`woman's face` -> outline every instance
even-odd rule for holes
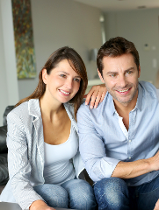
[[[65,103],[69,101],[75,96],[79,89],[80,85],[81,78],[72,68],[67,60],[68,59],[65,59],[58,63],[56,67],[53,69],[52,70],[48,76],[46,69],[43,69],[42,73],[43,81],[46,85],[46,88],[45,95],[56,100],[61,103]]]

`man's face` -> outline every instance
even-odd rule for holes
[[[126,54],[116,57],[104,57],[103,60],[103,67],[104,65],[103,72],[103,77],[99,74],[100,79],[105,83],[107,90],[112,96],[116,105],[121,104],[125,106],[129,105],[131,103],[135,105],[136,103],[137,98],[138,94],[138,79],[140,76],[140,69],[139,67],[139,72],[133,58],[134,57],[130,54]]]

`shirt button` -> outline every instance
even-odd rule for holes
[[[130,144],[132,140],[129,140],[129,142]]]
[[[131,157],[128,158],[131,159]]]

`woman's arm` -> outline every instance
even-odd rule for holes
[[[103,101],[104,98],[106,94],[107,90],[105,86],[105,84],[100,84],[102,85],[98,85],[92,86],[92,87],[89,92],[86,96],[86,100],[85,103],[86,105],[90,104],[89,105],[91,109],[93,108],[97,108],[98,104]]]
[[[44,201],[40,200],[37,200],[33,202],[30,207],[29,210],[56,210],[53,208],[48,206]]]
[[[16,200],[16,202],[24,209],[28,209],[30,206],[30,209],[43,210],[51,210],[46,204],[41,196],[35,192],[31,184],[31,177],[32,167],[29,160],[28,156],[29,156],[28,144],[31,144],[27,140],[27,127],[24,123],[25,119],[27,121],[19,112],[12,111],[8,116],[7,118],[8,126],[7,141],[8,151],[8,166],[10,178],[9,182],[11,183],[12,191],[13,195]],[[48,208],[43,208],[44,206],[42,208],[38,207],[38,204],[34,209],[32,205],[35,201],[45,204]],[[27,111],[24,108],[23,112]]]

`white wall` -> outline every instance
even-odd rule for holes
[[[11,9],[11,1],[9,0],[0,0],[0,125],[1,127],[3,121],[2,118],[3,113],[6,107],[7,106],[16,104],[19,99],[18,86],[16,74],[16,68],[15,53],[14,42],[13,29],[13,25]]]
[[[158,20],[159,16],[159,9],[151,9],[149,10],[143,10],[123,12],[117,12],[105,13],[106,21],[106,31],[107,37],[108,39],[117,36],[122,36],[126,38],[134,43],[138,51],[139,51],[141,64],[141,75],[140,80],[151,81],[155,84],[156,74],[159,68],[159,24]],[[148,49],[144,47],[146,43],[147,44],[149,45]]]
[[[44,64],[51,53],[57,49],[63,46],[69,46],[74,48],[80,54],[84,61],[86,65],[88,71],[88,75],[91,80],[96,74],[96,63],[92,61],[90,62],[88,58],[89,51],[93,48],[97,48],[101,46],[102,42],[101,30],[101,26],[99,20],[101,13],[99,9],[69,0],[31,0],[32,15],[33,27],[33,32],[35,49],[36,63],[37,72],[39,73]],[[38,81],[38,76],[34,79],[26,80],[19,80],[18,83],[19,88],[20,98],[23,98],[31,94],[37,85]]]

